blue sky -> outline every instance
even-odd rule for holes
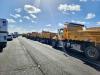
[[[64,22],[71,22],[83,24],[87,26],[87,27],[100,26],[100,9],[99,11],[100,5],[100,0],[1,0],[0,3],[0,18],[4,18],[8,20],[9,24],[8,23],[8,28],[9,32],[12,32],[17,31],[21,33],[26,32],[38,31],[41,32],[43,30],[55,32],[57,31],[57,29],[63,26]]]

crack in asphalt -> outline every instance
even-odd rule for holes
[[[32,60],[36,65],[39,70],[41,71],[42,75],[46,75],[42,69],[40,64],[38,64],[38,62],[35,57],[34,58],[31,54],[21,41],[22,40],[18,39],[20,44],[21,44],[23,49],[25,50]]]

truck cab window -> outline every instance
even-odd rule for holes
[[[64,30],[62,29],[61,28],[59,33],[62,34],[63,34]]]

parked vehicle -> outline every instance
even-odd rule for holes
[[[27,35],[23,34],[23,36],[25,36],[29,39],[30,39],[41,42],[47,44],[51,44],[52,43],[52,39],[56,34],[56,33],[45,31],[40,32],[42,33],[34,32],[25,34]]]
[[[18,32],[14,32],[13,34],[13,38],[17,38],[19,36]]]
[[[56,47],[60,47],[66,50],[70,50],[68,49],[73,48],[73,45],[79,45],[80,47],[80,51],[84,53],[87,58],[94,60],[98,60],[100,57],[100,30],[97,30],[97,27],[96,29],[92,28],[85,29],[85,26],[80,24],[72,23],[67,23],[67,21],[64,25],[65,27],[58,30],[58,35],[54,37],[53,36],[52,46],[58,48]]]
[[[78,52],[79,50],[84,53],[87,58],[94,60],[98,60],[100,57],[100,29],[99,27],[87,28],[83,25],[74,23],[67,23],[67,21],[64,25],[64,27],[60,29],[58,29],[58,33],[54,33],[46,31],[42,31],[41,33],[35,32],[24,34],[23,35],[23,36],[29,38],[27,39],[32,39],[36,41],[36,40],[41,42],[44,43],[52,45],[53,48],[61,48],[65,51],[70,50],[72,47],[73,49],[75,45],[75,47],[78,46],[79,46]]]
[[[55,33],[46,31],[42,31],[41,35],[40,40],[44,42],[42,43],[51,44],[52,42],[52,38],[57,34]]]
[[[13,40],[13,36],[9,34],[7,37],[7,41],[9,41]]]
[[[6,47],[7,41],[7,37],[8,31],[7,30],[8,26],[7,28],[8,22],[6,19],[0,19],[0,52],[2,52],[4,47]]]

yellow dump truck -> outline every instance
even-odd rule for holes
[[[22,35],[24,36],[29,39],[30,39],[44,43],[49,44],[53,43],[52,42],[52,38],[56,35],[56,33],[45,31],[40,32],[42,33],[35,32],[24,34]]]
[[[38,40],[39,34],[38,32],[32,32],[31,35],[31,39],[36,40]]]
[[[52,40],[52,38],[57,34],[55,33],[46,31],[42,31],[40,34],[40,37],[39,38],[42,43],[51,44]]]
[[[64,25],[64,28],[58,29],[58,33],[57,36],[56,36],[52,38],[53,40],[52,42],[52,46],[56,48],[59,47],[63,48],[65,50],[70,50],[68,49],[73,47],[73,45],[79,45],[80,49],[80,51],[84,53],[85,54],[87,58],[91,59],[96,60],[100,58],[100,28],[95,27],[97,28],[96,29],[94,28],[87,28],[89,29],[85,28],[85,27],[84,25],[73,23],[67,23],[67,21]]]

